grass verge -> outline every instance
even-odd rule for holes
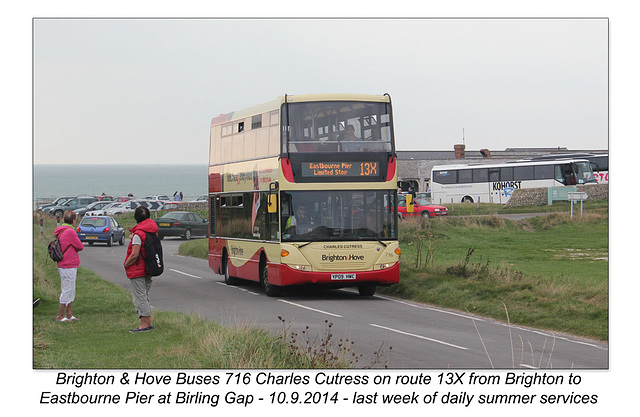
[[[496,216],[439,218],[426,221],[419,219],[404,221],[401,227],[400,240],[402,251],[402,263],[400,284],[379,290],[384,293],[407,299],[470,312],[506,321],[505,306],[511,323],[563,332],[608,341],[608,216],[605,211],[572,218],[567,213],[554,213],[516,222]]]
[[[136,328],[138,324],[133,308],[130,294],[122,287],[106,281],[89,270],[81,267],[78,271],[77,292],[83,296],[76,303],[76,311],[81,307],[82,313],[76,322],[56,322],[54,318],[57,312],[60,283],[56,264],[47,257],[46,244],[52,237],[52,227],[42,236],[34,227],[33,266],[33,284],[34,298],[41,298],[41,303],[34,309],[33,328],[33,369],[97,369],[283,369],[346,368],[351,366],[352,360],[347,358],[348,351],[332,344],[329,331],[325,336],[322,351],[301,349],[284,325],[281,336],[275,336],[265,331],[240,324],[232,329],[194,315],[161,311],[154,312],[154,331],[138,334],[129,333],[128,329]]]

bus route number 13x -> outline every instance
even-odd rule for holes
[[[378,166],[377,168],[378,163],[376,162],[364,162],[360,164],[360,175],[363,176],[377,175],[378,174],[377,170]]]

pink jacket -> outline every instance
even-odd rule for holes
[[[54,233],[60,241],[61,248],[64,253],[62,261],[57,264],[59,268],[77,268],[80,264],[80,258],[78,254],[84,247],[77,234],[75,229],[71,226],[67,224],[64,224],[55,229]]]

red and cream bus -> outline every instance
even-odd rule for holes
[[[232,285],[243,279],[259,282],[268,296],[277,296],[285,286],[311,284],[339,287],[354,286],[363,295],[374,295],[377,285],[390,285],[398,282],[400,250],[397,239],[397,169],[390,95],[363,95],[327,94],[323,95],[286,95],[269,102],[212,118],[211,126],[210,163],[208,176],[210,212],[209,263],[214,272],[224,275],[226,283]]]

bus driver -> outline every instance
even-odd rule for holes
[[[313,219],[309,216],[305,205],[300,204],[297,209],[294,215],[290,216],[287,221],[285,229],[288,233],[292,233],[288,230],[299,225],[303,226],[312,225],[314,224]],[[297,230],[297,234],[302,234],[310,232],[314,229],[308,227],[308,230]]]

